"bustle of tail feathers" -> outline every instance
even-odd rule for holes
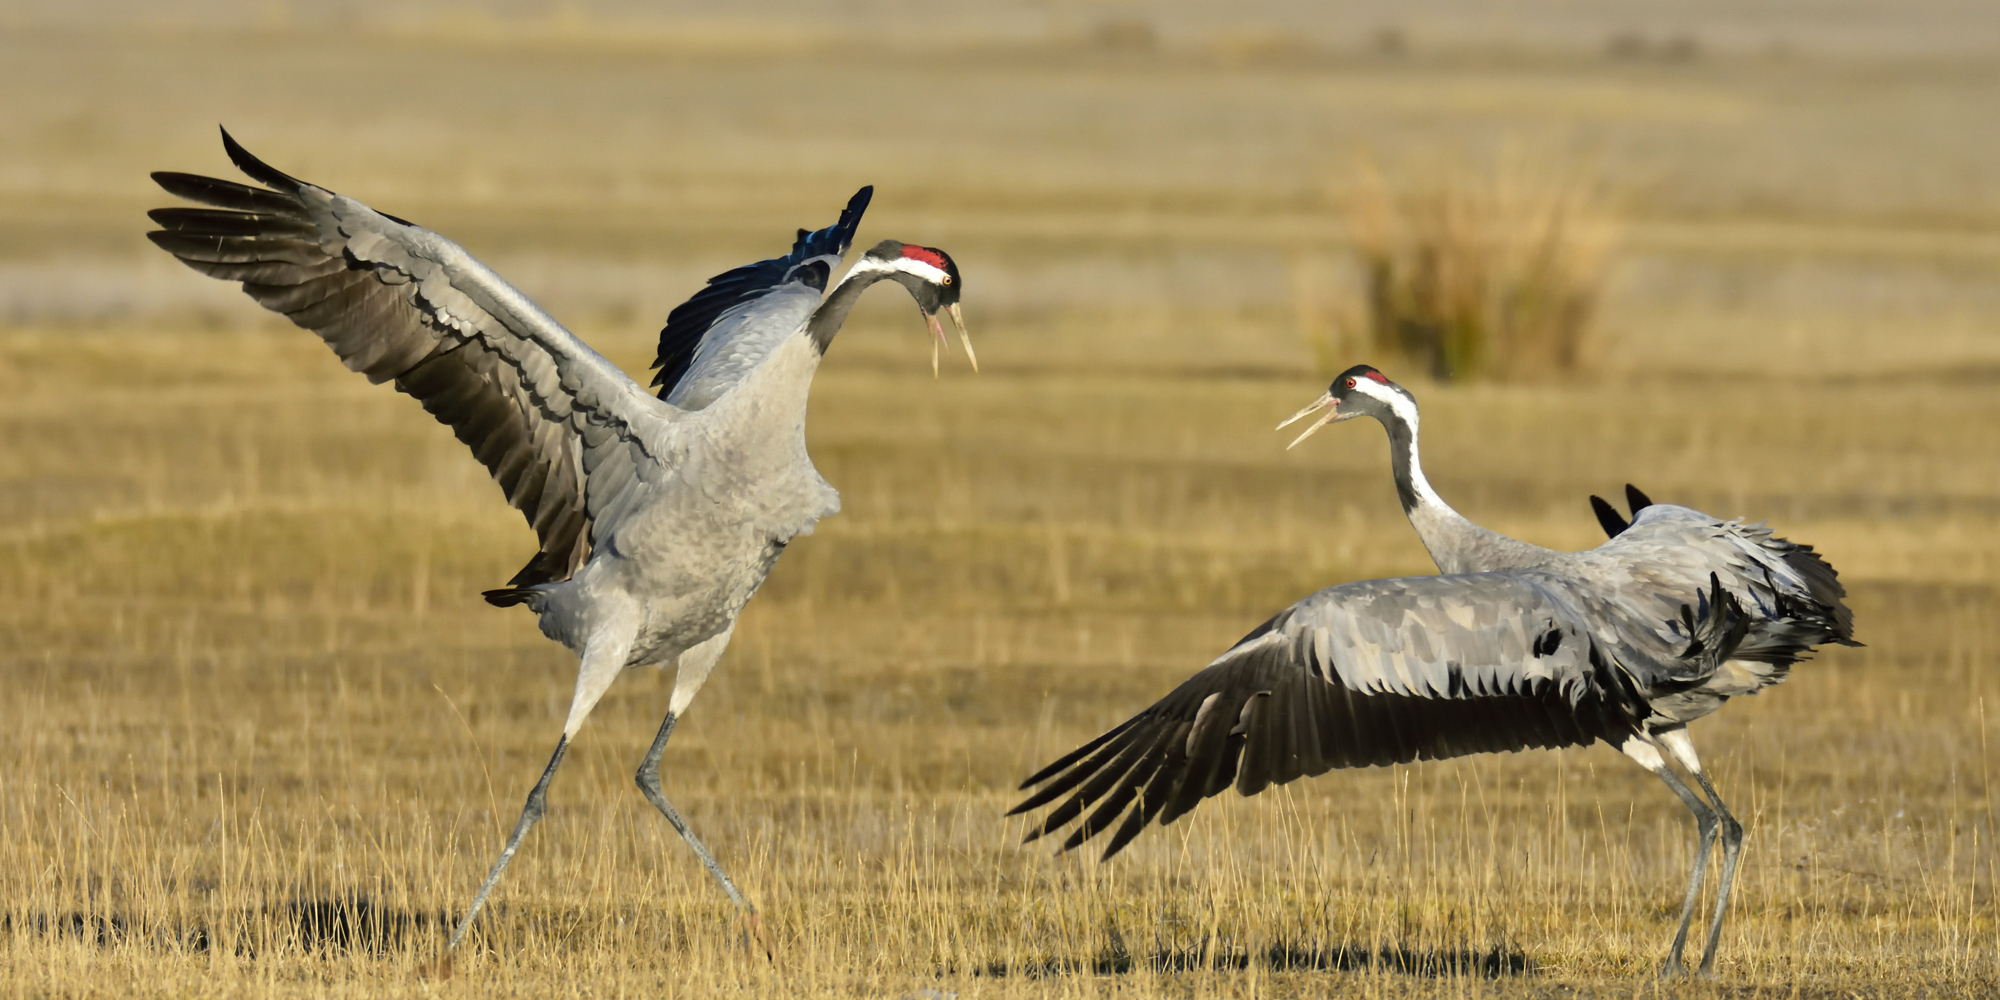
[[[511,607],[529,602],[539,591],[533,588],[509,587],[498,589],[483,591],[482,596],[488,603],[496,607]]]
[[[1863,645],[1853,639],[1853,611],[1845,604],[1846,590],[1839,581],[1837,571],[1808,544],[1794,542],[1779,536],[1763,523],[1739,526],[1749,541],[1774,556],[1805,586],[1802,594],[1795,588],[1789,596],[1774,580],[1767,579],[1770,591],[1780,599],[1772,621],[1756,631],[1769,633],[1761,638],[1753,634],[1745,649],[1764,654],[1744,657],[1774,662],[1782,658],[1799,659],[1814,646],[1830,643],[1857,647]],[[1789,642],[1804,646],[1796,656],[1781,651]]]
[[[1847,592],[1838,579],[1837,571],[1809,545],[1788,542],[1789,549],[1781,557],[1786,564],[1804,580],[1812,600],[1823,607],[1827,616],[1831,619],[1832,633],[1828,641],[1849,646],[1861,646],[1853,638],[1853,614],[1844,601]]]
[[[1750,620],[1733,594],[1723,587],[1717,574],[1711,572],[1709,589],[1698,594],[1697,607],[1681,606],[1682,622],[1690,641],[1682,654],[1683,658],[1701,664],[1700,675],[1707,676],[1739,650],[1750,630]]]

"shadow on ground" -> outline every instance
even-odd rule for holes
[[[380,906],[366,897],[296,900],[265,910],[239,914],[228,940],[235,942],[233,951],[253,956],[263,942],[276,942],[310,951],[362,951],[380,954],[400,947],[414,936],[450,929],[449,915],[443,912],[421,912]],[[140,942],[167,949],[207,953],[220,939],[213,925],[169,926],[141,926],[119,914],[75,911],[62,914],[0,914],[0,935],[19,930],[42,936],[82,939],[103,947]]]
[[[1493,979],[1532,974],[1536,970],[1522,951],[1505,947],[1444,949],[1385,946],[1377,948],[1355,945],[1315,948],[1278,943],[1262,950],[1228,948],[1164,950],[1134,956],[1115,934],[1110,945],[1093,960],[1051,958],[1021,962],[991,962],[975,971],[975,976],[1036,978],[1083,975],[1119,975],[1140,971],[1171,973],[1207,970],[1246,970],[1254,964],[1270,971],[1347,971],[1374,970],[1422,976],[1461,976]]]

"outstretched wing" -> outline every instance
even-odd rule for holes
[[[738,267],[710,279],[706,287],[671,312],[661,334],[652,385],[660,387],[660,398],[689,411],[707,406],[763,360],[783,339],[799,332],[821,300],[833,270],[841,264],[872,196],[872,186],[864,186],[852,197],[833,225],[811,233],[801,228],[790,254]]]
[[[1084,817],[1063,846],[1073,848],[1125,815],[1103,854],[1108,859],[1151,822],[1168,823],[1233,783],[1243,795],[1334,769],[1621,739],[1647,711],[1624,673],[1624,661],[1635,658],[1712,658],[1730,642],[1726,630],[1741,623],[1726,595],[1713,602],[1698,596],[1701,643],[1674,648],[1656,638],[1654,629],[1606,627],[1607,608],[1589,608],[1557,578],[1532,571],[1374,580],[1327,588],[1278,615],[1150,708],[1033,775],[1022,787],[1044,786],[1009,813],[1021,813],[1068,796],[1030,833],[1030,841]]]
[[[538,553],[510,582],[516,588],[567,578],[587,556],[594,532],[613,525],[664,468],[674,414],[466,251],[435,233],[268,167],[223,132],[224,147],[235,164],[266,189],[183,173],[162,172],[151,175],[167,192],[214,208],[162,208],[148,213],[162,228],[147,236],[194,270],[236,282],[258,303],[317,333],[349,368],[415,397],[473,451],[541,538]]]

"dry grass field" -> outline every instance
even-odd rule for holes
[[[1992,743],[2000,736],[2000,138],[1990,125],[2000,34],[1976,6],[1807,5],[1791,20],[1647,21],[1643,8],[1538,6],[1501,25],[1448,3],[1332,16],[1280,4],[1233,22],[1191,4],[942,7],[913,27],[908,5],[783,6],[757,19],[581,6],[259,8],[0,7],[0,591],[0,994],[27,996],[1137,996],[1977,996],[2000,990]],[[1750,835],[1715,985],[1655,983],[1693,842],[1686,812],[1653,780],[1606,746],[1337,773],[1246,800],[1223,796],[1107,863],[1019,843],[1012,786],[1042,762],[1142,707],[1280,606],[1332,582],[1430,569],[1395,502],[1382,435],[1371,423],[1332,429],[1291,453],[1271,427],[1322,389],[1311,346],[1354,293],[1342,198],[1354,165],[1479,164],[1514,148],[1597,172],[1627,217],[1589,374],[1539,384],[1414,387],[1425,405],[1426,467],[1446,498],[1494,529],[1560,548],[1596,543],[1586,498],[1634,481],[1658,498],[1772,523],[1823,550],[1849,581],[1864,649],[1835,649],[1696,727],[1696,739]],[[751,959],[723,897],[630,784],[672,679],[632,674],[599,707],[449,980],[420,975],[490,861],[562,725],[574,664],[520,613],[480,602],[527,554],[531,537],[463,449],[408,400],[344,372],[321,345],[144,244],[149,169],[228,172],[212,130],[218,119],[273,164],[459,238],[631,372],[644,368],[660,318],[711,272],[780,249],[794,226],[824,224],[860,182],[879,186],[863,236],[935,243],[958,258],[984,372],[929,374],[921,325],[895,294],[871,296],[836,345],[815,386],[810,447],[846,506],[782,560],[664,760],[666,790],[764,909],[780,959]]]

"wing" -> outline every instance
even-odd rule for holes
[[[1593,494],[1589,498],[1594,514],[1608,538],[1617,536],[1629,527],[1629,521],[1610,504],[1601,497]]]
[[[247,153],[224,131],[225,148],[237,166],[267,188],[166,171],[152,176],[168,192],[214,208],[162,208],[148,213],[162,228],[148,238],[197,271],[239,283],[255,301],[319,335],[349,368],[412,396],[471,449],[541,538],[538,553],[510,582],[515,588],[568,578],[586,557],[595,532],[613,526],[664,469],[675,414],[456,244],[430,231],[275,170]]]
[[[1641,510],[1653,504],[1649,496],[1635,486],[1628,483],[1624,488],[1629,508],[1635,518]]]
[[[1104,855],[1112,856],[1151,822],[1167,823],[1234,783],[1243,795],[1333,769],[1621,739],[1647,711],[1622,667],[1630,659],[1712,659],[1725,654],[1742,619],[1724,593],[1711,602],[1690,591],[1699,642],[1672,649],[1645,623],[1615,622],[1616,610],[1595,606],[1554,575],[1520,572],[1376,580],[1327,588],[1278,615],[1149,709],[1038,772],[1021,787],[1047,784],[1009,813],[1025,812],[1069,795],[1029,834],[1031,840],[1057,830],[1091,810],[1063,845],[1069,850],[1124,816]]]
[[[864,186],[851,199],[834,224],[812,233],[802,229],[789,254],[739,267],[710,279],[705,288],[669,313],[653,366],[658,370],[651,384],[660,387],[660,398],[688,411],[702,408],[733,386],[787,337],[800,331],[820,302],[832,272],[841,263],[872,196],[872,186]]]
[[[1608,502],[1598,495],[1591,495],[1590,501],[1594,514],[1608,537],[1615,537],[1624,531],[1630,524],[1629,520],[1622,515]],[[1636,487],[1628,483],[1625,487],[1625,492],[1628,503],[1634,517],[1645,507],[1652,505],[1651,499]]]

